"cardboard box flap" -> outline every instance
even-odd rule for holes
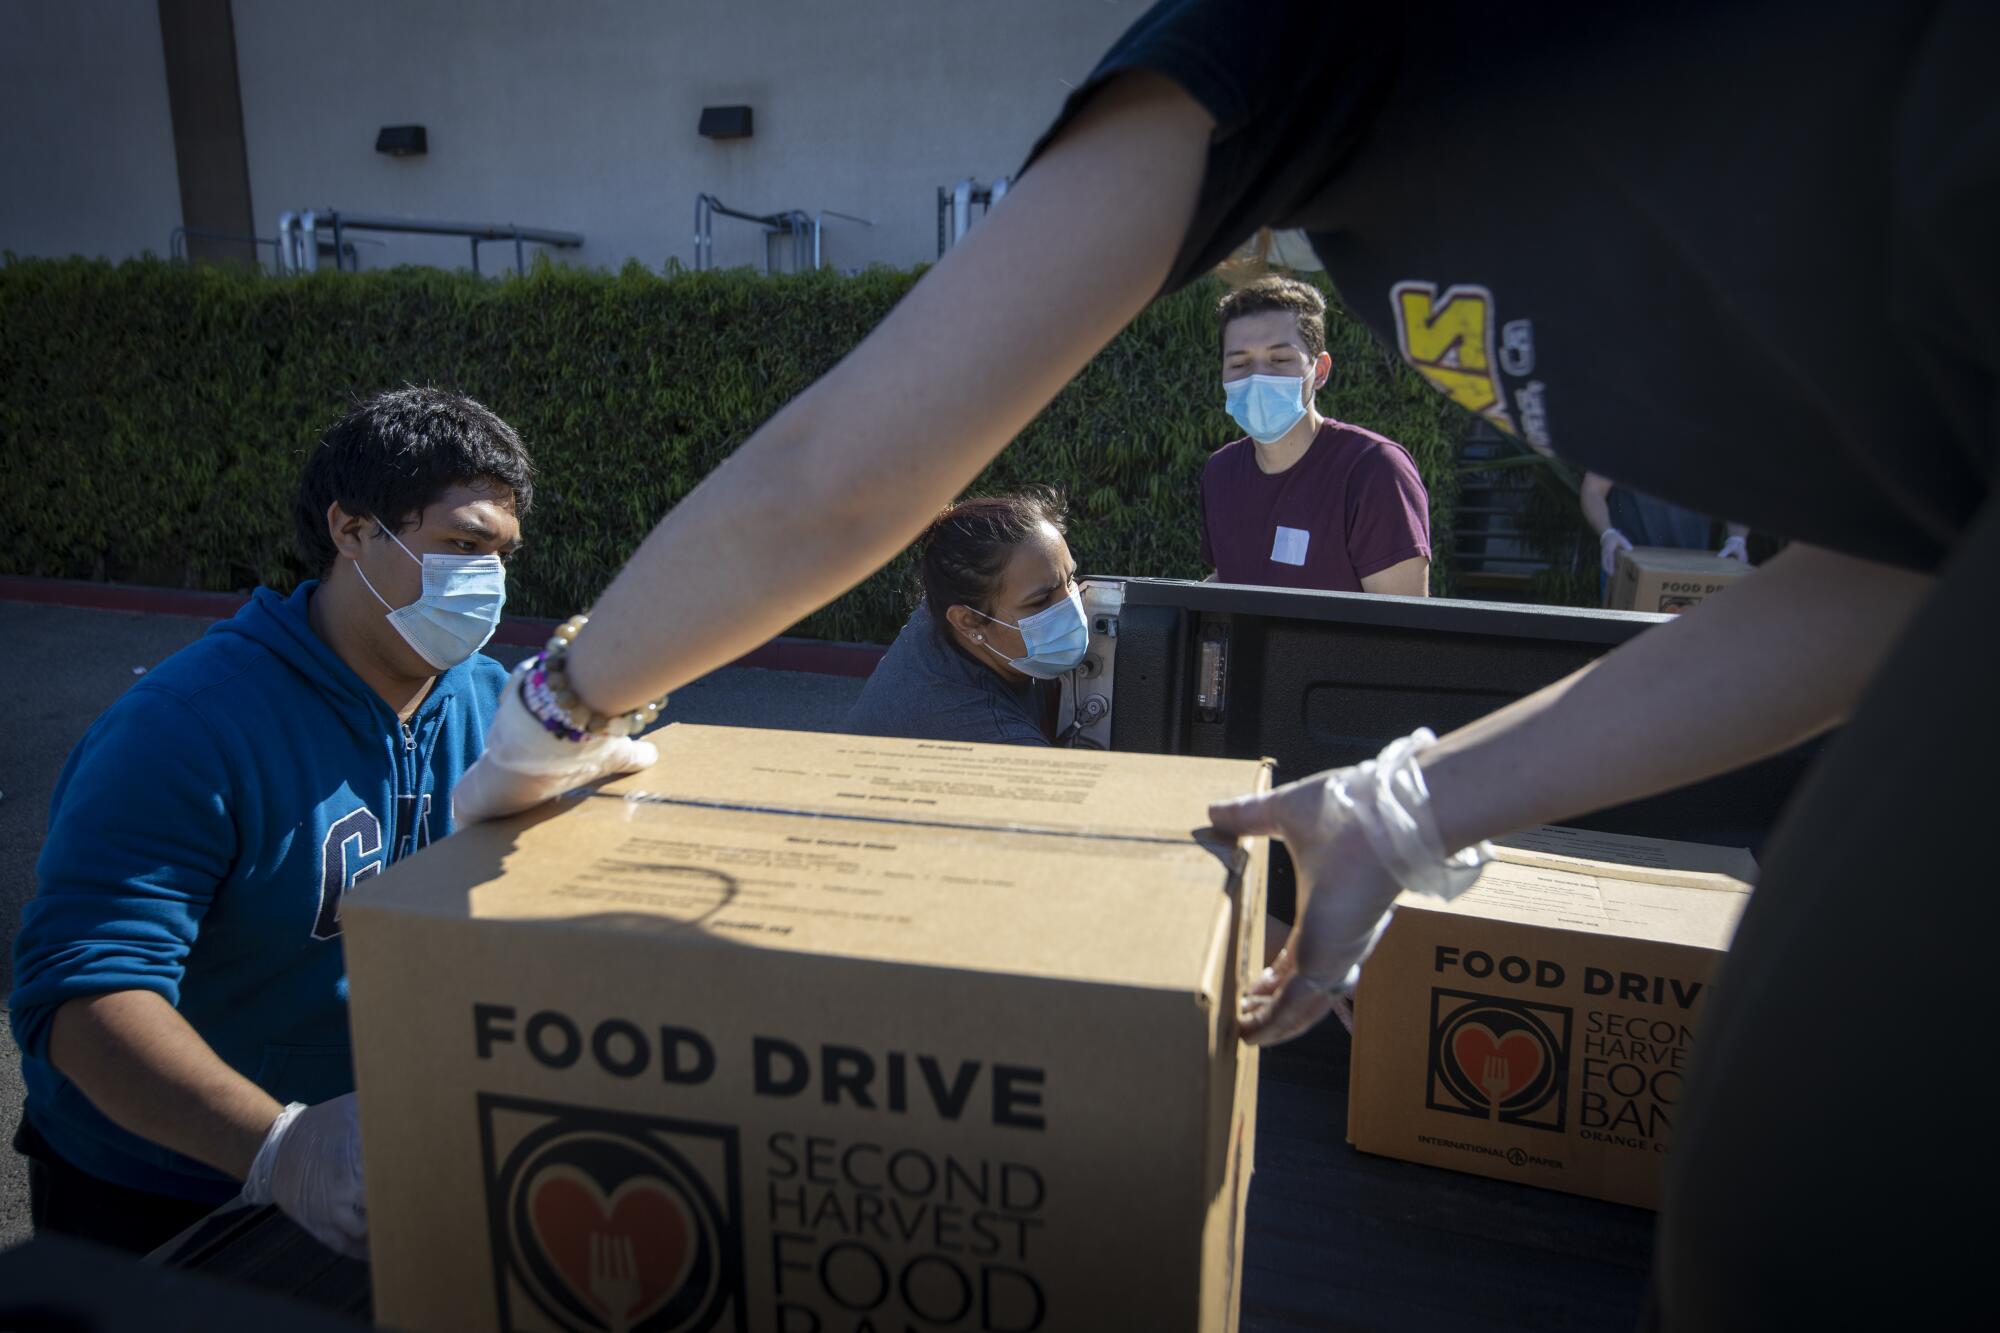
[[[1649,869],[1715,873],[1749,884],[1757,883],[1758,865],[1748,849],[1545,825],[1493,840],[1495,846]]]
[[[1206,825],[1206,803],[1250,790],[1258,765],[1237,761],[951,742],[812,734],[813,744],[801,744],[802,733],[682,724],[653,734],[662,751],[661,763],[606,790],[643,791],[652,802],[780,810],[877,825],[910,825],[987,830],[1020,829],[1118,839],[1185,841],[1191,832]]]
[[[1620,561],[1631,563],[1644,570],[1702,575],[1719,575],[1734,578],[1749,573],[1749,567],[1740,562],[1720,557],[1706,550],[1647,546],[1634,548],[1620,553]]]
[[[1267,784],[1269,769],[1255,763],[1087,753],[1050,755],[1019,749],[679,725],[654,733],[663,754],[655,768],[512,820],[469,827],[353,889],[342,913],[408,913],[496,921],[560,922],[574,929],[667,933],[686,944],[759,948],[1170,989],[1212,1002],[1217,951],[1227,952],[1232,923],[1231,897],[1244,852],[1201,831],[1208,802]]]
[[[1717,950],[1727,949],[1752,887],[1742,880],[1711,869],[1685,869],[1681,866],[1727,865],[1755,870],[1747,851],[1597,834],[1584,835],[1600,850],[1627,858],[1625,863],[1534,850],[1547,844],[1581,849],[1583,842],[1561,838],[1572,830],[1547,829],[1509,839],[1513,846],[1501,845],[1473,888],[1451,903],[1407,893],[1399,897],[1399,906],[1540,927]]]

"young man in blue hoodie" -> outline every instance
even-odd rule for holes
[[[294,512],[301,553],[322,576],[285,597],[262,588],[240,612],[147,674],[96,722],[70,756],[57,786],[34,897],[16,936],[12,1019],[28,1095],[16,1147],[29,1158],[33,1224],[143,1252],[234,1196],[276,1204],[332,1248],[364,1255],[366,1231],[348,1033],[339,903],[347,890],[451,830],[453,784],[479,754],[507,672],[481,653],[504,603],[504,558],[516,549],[532,497],[530,459],[513,429],[477,402],[444,391],[412,388],[373,397],[335,425],[309,455]]]

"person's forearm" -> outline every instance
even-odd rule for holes
[[[49,1041],[49,1061],[115,1123],[135,1135],[202,1162],[239,1179],[244,1178],[281,1106],[258,1086],[226,1064],[164,998],[151,991],[123,991],[69,1000],[56,1013]]]
[[[584,701],[602,712],[628,708],[729,662],[858,583],[906,545],[1159,290],[1192,216],[1213,121],[1188,95],[1156,76],[1127,76],[1104,89],[990,216],[912,289],[884,323],[829,375],[758,432],[661,522],[598,601],[569,658],[569,681]]]
[[[1843,720],[1930,586],[1928,577],[1796,545],[1752,576],[1563,680],[1441,739],[1421,756],[1421,766],[1445,845],[1453,849],[1535,824],[1554,822],[1689,784],[1775,754]]]
[[[1595,484],[1588,478],[1580,489],[1579,500],[1581,512],[1594,533],[1600,537],[1612,527],[1608,504],[1608,488]]]

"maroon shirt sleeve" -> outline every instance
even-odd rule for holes
[[[1371,442],[1372,446],[1356,463],[1348,477],[1345,496],[1349,561],[1357,578],[1365,578],[1413,557],[1431,558],[1427,492],[1411,456],[1397,444]]]

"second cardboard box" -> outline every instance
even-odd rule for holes
[[[1548,827],[1507,841],[1470,891],[1450,903],[1405,894],[1356,991],[1348,1138],[1364,1151],[1640,1206],[1655,1207],[1688,1061],[1715,967],[1730,942],[1756,870],[1747,851]]]

